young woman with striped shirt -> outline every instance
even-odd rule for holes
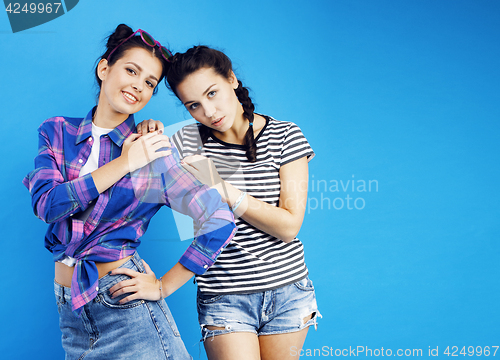
[[[234,74],[230,59],[222,52],[203,46],[195,46],[186,52],[174,55],[169,67],[166,78],[171,89],[198,123],[184,127],[171,138],[183,159],[181,164],[203,183],[216,188],[235,214],[238,232],[207,273],[195,277],[198,287],[197,305],[204,343],[209,360],[275,359],[280,360],[292,358],[291,348],[299,349],[303,346],[309,325],[315,325],[319,315],[313,286],[304,261],[303,245],[296,237],[303,221],[307,196],[308,164],[314,153],[301,131],[294,123],[276,120],[269,116],[254,113],[254,107],[246,89]]]

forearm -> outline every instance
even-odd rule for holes
[[[173,293],[193,277],[194,273],[179,263],[176,263],[162,278],[162,297],[165,298],[169,296]]]
[[[47,223],[52,223],[62,220],[79,211],[86,209],[89,202],[99,195],[95,187],[91,175],[80,177],[71,181],[64,181],[63,177],[58,171],[46,168],[33,172],[26,177],[24,183],[29,190],[32,197],[32,204],[35,215]]]
[[[93,179],[96,187],[100,195],[102,193],[112,186],[122,178],[129,172],[129,168],[127,159],[123,156],[121,156],[100,167],[91,173]]]
[[[293,213],[289,210],[285,208],[275,206],[255,198],[247,194],[243,199],[234,213],[235,217],[240,217],[247,222],[260,230],[285,242],[289,242],[293,240],[299,232],[303,219],[303,213]],[[220,191],[225,191],[227,195],[224,200],[233,208],[241,193],[241,191],[228,182],[224,181]]]

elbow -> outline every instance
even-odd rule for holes
[[[34,205],[34,212],[36,216],[47,224],[51,224],[59,221],[66,216],[56,204],[50,204],[40,200]],[[71,216],[72,212],[71,215],[67,214],[67,215]]]
[[[286,243],[288,243],[294,240],[298,234],[300,227],[293,226],[289,226],[280,234],[279,239]]]
[[[42,211],[39,209],[35,208],[34,211],[35,215],[40,219],[46,223],[49,224],[56,222],[57,220],[51,213],[50,211]]]

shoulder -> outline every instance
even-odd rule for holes
[[[82,122],[83,118],[77,118],[61,116],[56,116],[46,119],[38,128],[38,132],[45,135],[49,137],[66,132],[70,133],[75,134],[81,122]]]
[[[263,140],[268,139],[269,144],[273,144],[279,150],[281,161],[281,166],[303,157],[307,157],[309,162],[314,156],[314,152],[298,125],[290,121],[277,120],[269,116],[262,115],[267,119],[267,125],[263,135],[262,133]]]
[[[266,119],[266,125],[263,134],[271,135],[274,137],[285,138],[291,134],[298,133],[302,134],[302,132],[298,125],[290,121],[278,120],[268,115],[264,115],[258,114],[262,116]]]
[[[172,140],[173,144],[178,150],[182,158],[195,152],[201,142],[197,123],[187,125],[178,130],[177,132],[172,135]]]
[[[197,123],[193,123],[185,126],[178,130],[172,137],[173,138],[178,140],[181,141],[185,138],[199,135],[198,125]]]

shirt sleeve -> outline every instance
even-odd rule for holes
[[[47,223],[51,223],[59,221],[66,218],[76,212],[84,210],[89,206],[89,202],[99,196],[91,174],[88,174],[71,181],[66,181],[61,171],[62,163],[64,160],[64,153],[62,147],[62,135],[59,142],[61,147],[60,149],[54,148],[51,144],[47,133],[54,130],[54,126],[50,127],[47,132],[44,126],[48,127],[46,121],[39,129],[39,145],[38,154],[34,159],[35,169],[28,174],[23,180],[23,184],[27,187],[30,192],[32,199],[32,205],[35,215]]]
[[[156,201],[161,197],[152,190],[158,187],[160,178],[163,199],[160,200],[176,211],[189,216],[193,219],[195,231],[194,239],[179,261],[185,267],[197,274],[202,274],[214,263],[221,252],[228,244],[236,232],[236,227],[233,214],[226,203],[223,203],[218,191],[200,183],[195,177],[181,166],[178,152],[176,148],[172,146],[172,155],[161,158],[132,175],[136,196],[140,196],[142,200]]]
[[[299,127],[295,123],[291,123],[288,129],[284,135],[281,157],[281,166],[306,156],[308,161],[309,161],[313,158],[315,154],[313,150]]]

